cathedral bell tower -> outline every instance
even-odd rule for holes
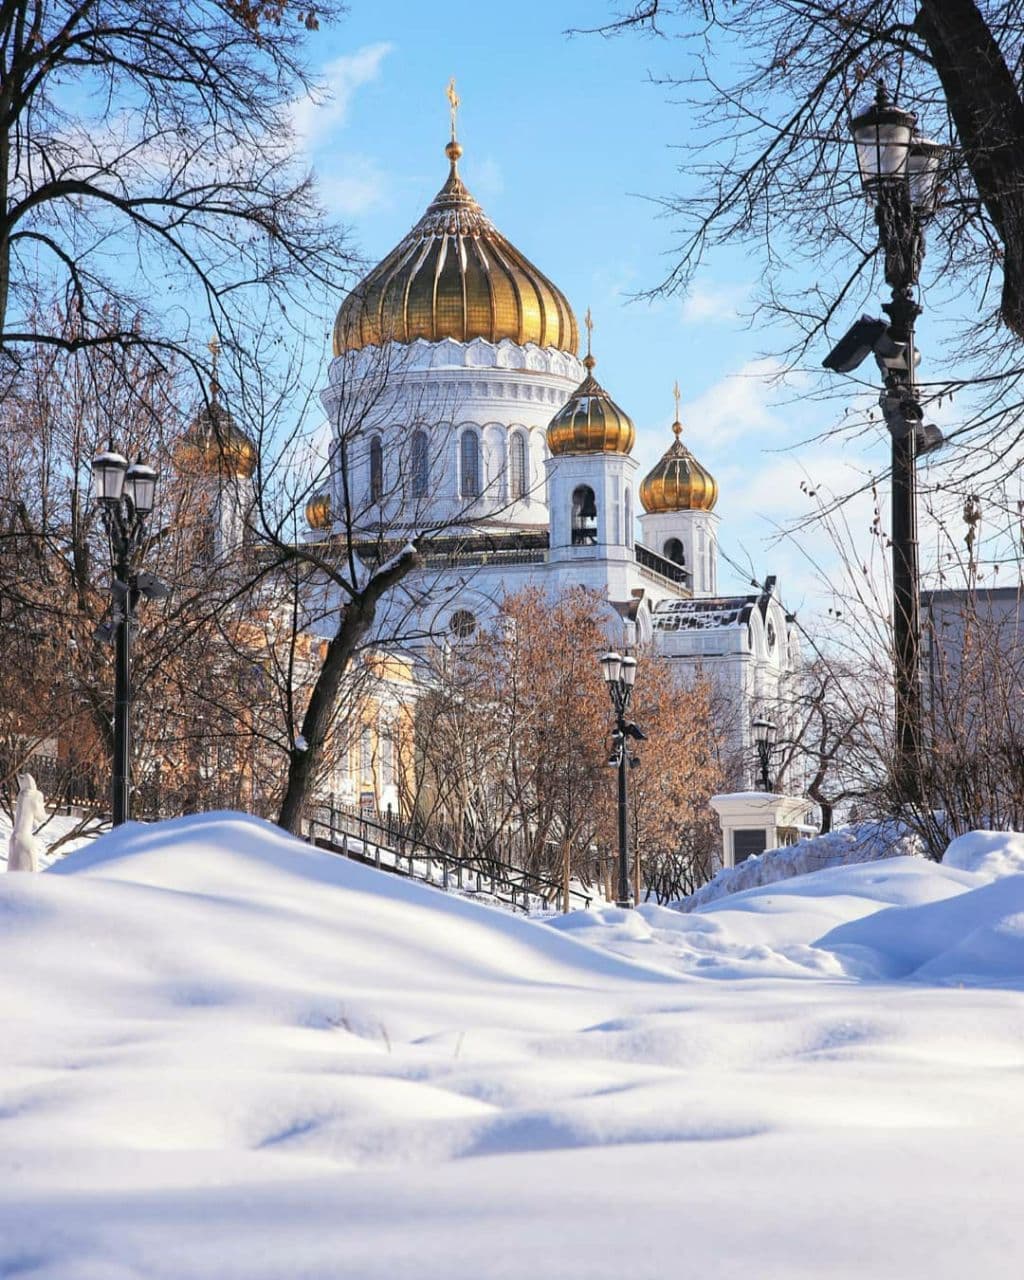
[[[719,518],[713,511],[718,495],[717,482],[680,440],[683,428],[679,418],[680,391],[677,383],[674,388],[676,415],[672,428],[675,440],[640,485],[640,499],[646,513],[639,518],[645,546],[684,568],[687,582],[695,598],[713,596],[717,591],[717,529]]]
[[[589,309],[586,318],[588,337],[585,378],[547,427],[547,442],[551,457],[546,460],[550,521],[550,556],[553,561],[593,556],[592,548],[599,548],[602,558],[632,561],[635,461],[630,455],[636,434],[633,422],[594,378],[590,336],[593,327]]]
[[[221,402],[217,368],[220,347],[215,337],[209,345],[213,363],[208,402],[196,415],[179,441],[175,453],[176,470],[191,490],[192,517],[204,535],[204,555],[209,561],[220,560],[239,550],[243,545],[254,499],[253,477],[258,459],[256,445]]]

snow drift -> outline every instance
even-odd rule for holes
[[[916,857],[838,868],[739,893],[687,915],[660,909],[576,913],[552,928],[315,852],[259,821],[225,813],[119,830],[39,876],[0,876],[0,1274],[43,1280],[321,1280],[663,1277],[686,1271],[723,1279],[957,1275],[1010,1275],[1021,1242],[1015,1133],[1023,1123],[1024,1007],[1021,942],[1024,884],[1015,838],[979,836],[939,867]]]

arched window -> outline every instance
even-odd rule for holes
[[[631,547],[633,543],[633,523],[632,494],[631,487],[627,485],[625,490],[624,513],[624,542],[627,547]]]
[[[581,485],[574,490],[572,497],[572,545],[595,545],[597,541],[597,511],[594,491],[589,486]]]
[[[372,502],[379,503],[382,499],[384,491],[384,475],[382,442],[380,436],[374,435],[370,441],[369,455],[370,469],[370,497]]]
[[[476,433],[467,429],[462,435],[460,448],[461,456],[461,495],[466,498],[477,498],[481,492],[480,475],[480,454],[479,443]]]
[[[525,434],[519,430],[511,435],[509,468],[510,472],[510,496],[513,500],[525,498],[528,492],[527,444]]]
[[[450,622],[450,628],[453,635],[462,640],[470,639],[476,630],[477,625],[475,616],[468,610],[461,609],[453,613]]]
[[[670,538],[664,543],[663,550],[663,556],[674,563],[684,567],[685,564],[685,554],[683,545],[680,539],[676,538]]]
[[[429,485],[429,461],[428,442],[426,433],[420,429],[413,433],[410,450],[411,495],[414,499],[426,496]]]

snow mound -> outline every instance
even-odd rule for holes
[[[1024,881],[907,857],[830,869],[739,892],[689,914],[653,907],[575,913],[553,928],[313,850],[263,822],[231,813],[119,829],[40,875],[0,875],[0,1274],[43,1280],[281,1280],[454,1280],[557,1275],[567,1280],[658,1279],[679,1273],[679,1238],[685,1238],[688,1270],[720,1279],[893,1276],[915,1280],[1012,1275],[1021,1247],[1018,1151],[1008,1137],[1024,1126],[1020,1073],[1024,1010],[1021,979]],[[971,1194],[967,1211],[934,1214],[949,1195],[950,1169]]]
[[[684,912],[693,911],[721,898],[746,889],[779,881],[827,868],[905,856],[917,856],[923,853],[921,840],[897,823],[877,821],[846,825],[826,834],[750,857],[736,867],[723,869],[710,881],[688,897],[672,904],[673,909]]]
[[[995,879],[1007,875],[1024,873],[1024,834],[1009,832],[985,831],[974,831],[954,839],[947,849],[942,860],[944,866],[956,868]]]

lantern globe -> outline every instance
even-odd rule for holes
[[[110,449],[99,454],[93,459],[92,468],[93,495],[100,502],[113,504],[120,500],[128,467],[128,461],[124,456]]]
[[[616,684],[619,679],[623,660],[621,655],[614,651],[609,651],[600,658],[600,663],[604,680],[610,685]]]
[[[141,515],[148,515],[154,507],[158,475],[155,469],[138,460],[129,467],[125,476],[125,491],[136,512]]]
[[[883,82],[879,82],[875,102],[865,111],[853,118],[851,125],[862,185],[870,196],[881,184],[906,177],[911,143],[915,133],[916,117],[913,113],[904,111],[890,102]]]

